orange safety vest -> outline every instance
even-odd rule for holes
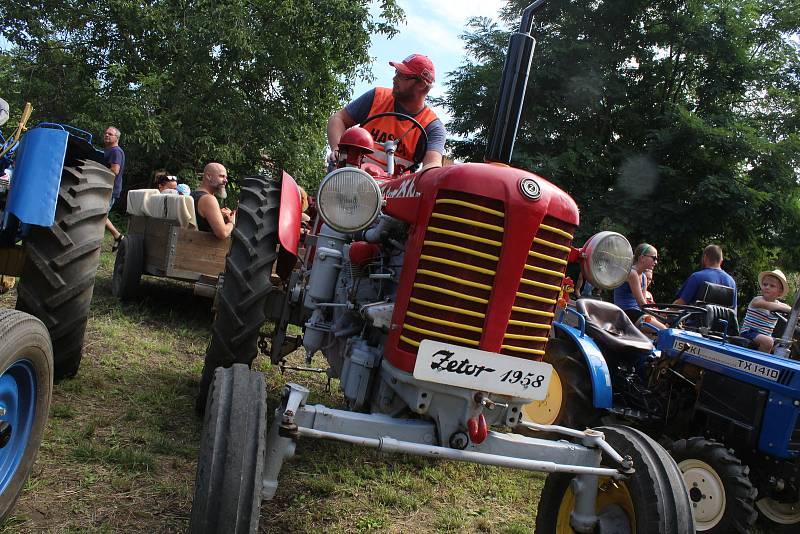
[[[401,120],[397,117],[387,116],[369,122],[365,127],[370,133],[376,142],[382,142],[398,138],[411,128],[410,132],[403,138],[395,152],[395,165],[401,165],[407,168],[412,165],[417,144],[422,134],[413,124],[406,120]],[[374,98],[368,116],[372,116],[379,113],[395,112],[395,99],[392,94],[392,89],[379,87],[375,89]],[[412,117],[424,128],[439,117],[426,105],[421,112]],[[382,146],[376,144],[374,153],[371,157],[379,162],[386,171],[386,156]]]

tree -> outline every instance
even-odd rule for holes
[[[800,63],[796,40],[800,16],[791,1],[723,0],[706,2],[671,0],[644,1],[602,0],[588,3],[552,0],[535,20],[533,33],[538,41],[513,163],[538,173],[570,192],[581,207],[581,239],[600,229],[618,229],[634,243],[647,240],[660,247],[662,262],[657,278],[663,300],[671,300],[678,285],[696,267],[704,244],[721,243],[727,255],[726,266],[747,290],[754,288],[757,271],[777,263],[787,269],[800,269],[800,257],[796,248],[800,215],[798,112],[800,108]],[[508,34],[487,20],[475,19],[463,37],[470,56],[452,78],[445,101],[455,118],[449,128],[466,139],[453,143],[456,155],[473,161],[482,157]],[[510,1],[503,18],[513,28],[526,1]],[[471,95],[481,95],[478,103],[471,101]]]
[[[394,0],[380,0],[381,17],[371,17],[368,0],[249,0],[155,0],[148,2],[129,0],[82,0],[74,3],[51,0],[24,0],[0,5],[1,34],[12,46],[0,55],[13,69],[0,71],[0,84],[7,100],[20,104],[32,100],[38,119],[71,123],[90,132],[100,132],[110,123],[120,128],[129,163],[126,170],[128,185],[146,186],[152,171],[162,166],[188,179],[209,160],[224,162],[233,176],[256,172],[264,154],[310,186],[320,179],[325,141],[325,121],[347,95],[348,81],[357,76],[368,76],[368,49],[372,33],[394,34],[394,25],[404,16]]]

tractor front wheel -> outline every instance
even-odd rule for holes
[[[764,523],[767,528],[767,531],[775,534],[796,534],[800,529],[800,501],[796,500],[793,502],[780,502],[767,496],[756,501],[756,506],[760,514],[760,522]]]
[[[216,297],[217,310],[212,327],[212,338],[206,352],[196,407],[199,413],[204,409],[208,388],[217,367],[229,367],[235,363],[250,365],[257,355],[257,344],[260,327],[265,321],[265,306],[267,295],[271,288],[270,275],[277,256],[278,236],[278,221],[281,187],[280,183],[263,177],[246,178],[242,186],[231,248],[226,260],[223,284]]]
[[[217,368],[209,393],[202,433],[190,523],[190,532],[194,534],[243,534],[256,532],[259,520],[262,478],[265,456],[266,430],[266,399],[265,380],[263,374],[249,369],[245,364],[235,364],[231,368]]]
[[[722,444],[699,437],[677,440],[669,448],[682,473],[690,498],[697,531],[713,534],[732,533],[748,533],[757,516],[754,506],[754,500],[757,492],[749,479],[749,469]]]
[[[596,506],[598,521],[594,533],[669,534],[693,532],[692,516],[688,498],[678,467],[663,448],[640,431],[628,427],[615,425],[596,428],[604,434],[607,442],[624,457],[629,456],[633,461],[635,473],[619,481],[608,477],[599,477]],[[536,522],[536,534],[565,534],[573,532],[570,522],[570,516],[575,504],[575,497],[571,485],[574,475],[566,473],[553,473],[548,476],[541,494]]]
[[[43,323],[29,314],[13,310],[0,310],[0,445],[0,518],[0,524],[11,511],[28,478],[38,452],[48,415],[53,385],[53,361],[50,337]]]

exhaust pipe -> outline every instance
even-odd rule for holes
[[[535,40],[530,34],[533,22],[533,17],[545,4],[547,0],[536,0],[523,11],[519,32],[511,35],[501,79],[500,94],[495,109],[489,134],[485,158],[486,162],[495,162],[510,164],[516,135],[518,128],[535,44]]]

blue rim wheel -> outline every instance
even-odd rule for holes
[[[0,523],[6,518],[13,508],[29,476],[40,446],[49,410],[53,381],[53,353],[49,334],[44,324],[34,316],[15,310],[0,310]]]
[[[0,493],[5,491],[18,468],[26,450],[36,415],[36,402],[37,378],[32,362],[26,359],[12,364],[0,377],[0,422],[6,423],[0,433],[0,444],[4,444],[0,450]]]

